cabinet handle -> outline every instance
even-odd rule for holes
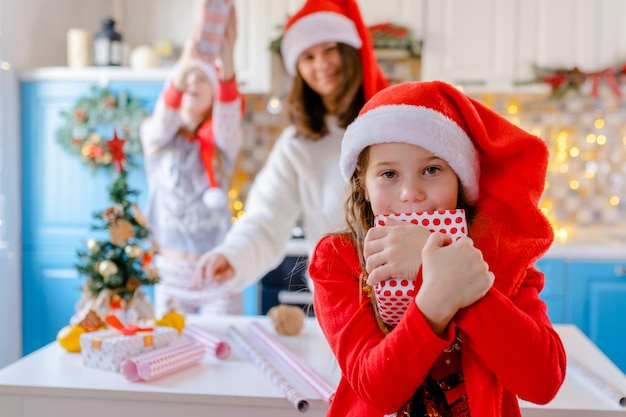
[[[624,266],[618,265],[620,266],[616,266],[614,270],[615,276],[618,277],[626,276],[626,267]]]

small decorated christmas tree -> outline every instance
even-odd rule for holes
[[[100,212],[94,213],[95,222],[91,229],[103,231],[100,238],[89,238],[86,243],[87,250],[78,250],[79,263],[75,265],[79,273],[87,278],[83,286],[83,296],[77,306],[76,320],[81,320],[90,310],[101,316],[113,313],[133,311],[134,317],[121,317],[122,321],[128,322],[154,318],[154,313],[150,301],[144,292],[140,291],[141,287],[158,283],[159,279],[157,271],[153,264],[153,250],[144,242],[149,234],[147,222],[134,200],[139,192],[129,188],[127,181],[127,173],[123,166],[125,155],[123,151],[124,141],[116,136],[107,143],[112,155],[112,163],[120,174],[108,191],[112,205]]]
[[[122,170],[119,176],[110,189],[110,199],[113,204],[101,212],[93,213],[97,223],[91,229],[108,231],[108,239],[99,240],[93,237],[87,240],[87,251],[78,251],[80,263],[76,265],[78,272],[87,278],[83,288],[95,299],[103,290],[110,290],[120,297],[122,301],[128,301],[139,287],[143,285],[152,285],[158,282],[158,275],[152,263],[152,255],[151,250],[145,250],[142,246],[149,233],[145,219],[137,206],[130,201],[131,197],[136,195],[137,191],[130,189],[127,183],[127,172]]]

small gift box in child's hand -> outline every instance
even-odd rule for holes
[[[460,209],[426,212],[378,215],[375,219],[375,226],[385,226],[387,219],[410,222],[425,227],[431,232],[440,232],[451,236],[453,242],[467,234],[467,227],[464,210]],[[377,284],[374,289],[375,300],[380,316],[385,324],[389,326],[396,326],[404,314],[409,304],[416,294],[417,289],[414,280],[391,278]]]
[[[83,362],[86,366],[114,372],[119,372],[120,365],[125,359],[159,348],[167,346],[173,342],[178,336],[178,332],[175,328],[158,326],[144,329],[137,326],[123,326],[120,328],[104,330],[82,334],[80,340]]]
[[[203,19],[198,39],[196,45],[196,51],[200,58],[206,62],[213,63],[220,54],[221,50],[228,18],[232,4],[232,0],[204,0],[203,5]]]

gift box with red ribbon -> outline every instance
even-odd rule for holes
[[[86,333],[82,334],[80,338],[81,351],[84,365],[91,367],[109,371],[118,372],[121,362],[128,358],[159,348],[167,346],[173,342],[178,336],[178,331],[174,328],[163,326],[157,326],[153,328],[143,328],[136,326],[121,326],[123,327]]]

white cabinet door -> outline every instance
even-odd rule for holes
[[[271,40],[281,33],[278,27],[284,23],[287,15],[286,0],[235,0],[238,23],[238,37],[235,50],[235,63],[237,70],[237,79],[241,90],[249,94],[263,94],[271,91],[271,53],[269,47]]]
[[[543,67],[570,69],[577,66],[581,71],[596,71],[622,63],[626,56],[626,3],[622,0],[525,0],[520,3],[520,30],[518,42],[519,54],[516,79],[529,79],[533,77],[532,68],[533,64]]]
[[[426,16],[422,62],[422,79],[429,80],[438,79],[447,81],[455,84],[497,86],[510,84],[514,69],[514,57],[515,25],[517,0],[474,0],[470,1],[460,0],[430,0],[426,6]]]
[[[366,25],[371,25],[379,23],[388,22],[404,26],[410,29],[415,38],[420,38],[423,33],[423,18],[424,0],[388,0],[384,1],[378,0],[359,0],[358,3],[362,13],[363,19]],[[304,4],[304,0],[285,0],[287,5],[287,15],[292,15]]]

